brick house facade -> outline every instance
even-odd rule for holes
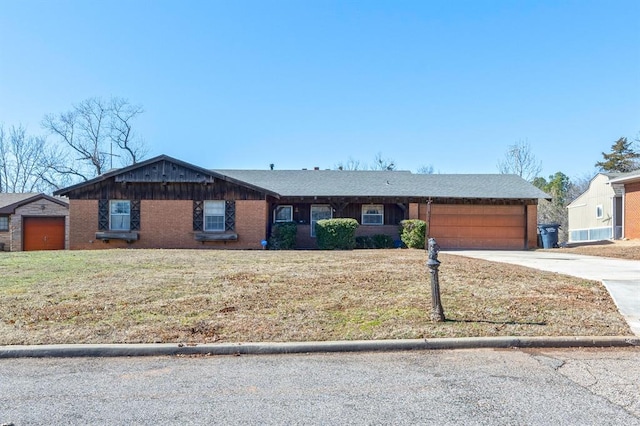
[[[636,239],[640,238],[640,182],[635,182],[631,183],[625,184],[624,207],[624,237],[630,239]]]
[[[181,248],[262,249],[274,223],[288,220],[297,223],[297,248],[317,248],[314,232],[315,221],[327,218],[355,218],[360,224],[356,236],[387,235],[398,241],[399,224],[403,219],[419,218],[431,223],[430,236],[436,237],[443,248],[475,247],[524,249],[536,246],[536,207],[538,199],[549,196],[515,175],[417,175],[403,171],[275,170],[209,170],[163,155],[125,168],[114,170],[88,181],[55,192],[69,198],[69,249],[137,248]],[[427,214],[427,200],[431,201],[431,215]]]
[[[623,214],[622,225],[623,229],[622,236],[627,239],[640,239],[640,170],[623,174],[611,180],[611,185],[619,189],[622,194]]]

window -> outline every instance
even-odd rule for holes
[[[311,205],[311,236],[314,237],[316,236],[315,227],[317,221],[327,219],[332,219],[332,210],[331,206],[325,205]]]
[[[222,232],[225,231],[225,201],[205,201],[204,212],[204,231]]]
[[[361,225],[384,225],[384,205],[362,205],[362,216]]]
[[[603,206],[601,205],[597,205],[596,208],[596,218],[599,219],[603,218]]]
[[[130,231],[131,209],[131,205],[129,200],[111,200],[110,203],[110,222],[109,229],[117,231]]]
[[[276,206],[274,213],[274,222],[289,222],[293,221],[293,207],[289,205],[285,205],[281,206]]]
[[[10,219],[6,216],[0,216],[0,231],[8,231],[9,227],[8,226],[8,219]]]

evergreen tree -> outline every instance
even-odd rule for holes
[[[611,152],[607,154],[603,152],[602,154],[604,158],[603,161],[598,162],[594,165],[602,171],[609,172],[621,172],[623,173],[632,171],[640,167],[640,161],[639,163],[640,154],[635,151],[632,147],[632,142],[628,141],[626,137],[620,137],[611,147]]]

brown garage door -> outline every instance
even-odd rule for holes
[[[65,217],[23,217],[23,251],[44,250],[60,250],[65,248]]]
[[[521,249],[525,248],[526,219],[524,206],[494,206],[472,205],[438,205],[432,204],[430,236],[434,237],[442,248],[513,249]]]

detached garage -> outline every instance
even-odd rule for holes
[[[53,197],[43,194],[26,193],[22,194],[4,194],[0,195],[0,249],[6,251],[60,250],[68,248],[68,203],[65,199]]]

